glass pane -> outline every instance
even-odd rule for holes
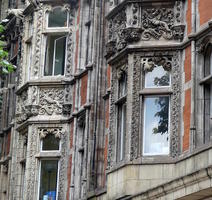
[[[42,150],[47,151],[55,150],[59,150],[59,145],[60,141],[59,138],[54,138],[56,137],[52,134],[48,134],[43,140],[43,143]]]
[[[127,93],[127,74],[126,73],[122,73],[122,75],[120,79],[119,80],[119,98],[123,96]]]
[[[56,8],[51,12],[49,14],[48,27],[67,27],[67,11],[62,11],[62,9],[60,8]]]
[[[66,44],[66,38],[65,36],[57,35],[51,35],[47,37],[46,51],[45,64],[44,71],[44,75],[46,76],[59,75],[63,75],[64,73],[65,54]],[[54,75],[53,72],[53,66],[54,68]]]
[[[145,98],[144,103],[144,154],[156,155],[159,154],[168,154],[169,152],[169,97],[167,96],[162,96],[160,97],[149,97]]]
[[[170,74],[167,70],[166,72],[162,66],[156,66],[151,72],[147,72],[145,75],[145,87],[154,87],[169,86],[170,84]]]
[[[64,69],[65,57],[66,41],[66,37],[62,37],[55,40],[55,61],[54,59],[55,64],[54,75],[63,75],[64,73]]]
[[[126,129],[126,103],[125,103],[121,105],[119,105],[118,110],[118,158],[120,161],[123,160],[124,156],[125,137]]]
[[[55,39],[59,36],[48,36],[47,40],[46,49],[45,65],[44,71],[44,75],[47,76],[52,75],[53,65],[54,49],[54,43]]]
[[[57,186],[57,179],[58,165],[58,161],[56,160],[41,160],[41,165],[40,182],[40,193],[39,200],[56,200]]]

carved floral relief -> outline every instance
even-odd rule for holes
[[[111,56],[125,48],[129,44],[141,40],[145,41],[154,40],[182,40],[184,35],[184,30],[185,26],[182,22],[183,10],[183,6],[182,1],[179,0],[174,3],[170,3],[158,6],[159,5],[146,5],[139,3],[129,3],[123,8],[115,15],[111,16],[108,22],[108,42],[106,45],[107,57]]]
[[[41,88],[40,91],[40,96],[39,94],[40,99],[39,106],[40,106],[39,110],[39,114],[42,115],[51,115],[55,114],[57,115],[62,114],[62,105],[64,101],[64,89],[62,88]]]

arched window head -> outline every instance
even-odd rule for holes
[[[67,27],[68,25],[68,14],[67,10],[61,8],[61,7],[57,7],[55,8],[49,13],[48,20],[48,26],[49,28],[58,27]]]

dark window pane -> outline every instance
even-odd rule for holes
[[[59,138],[54,138],[56,137],[52,134],[48,134],[43,140],[43,143],[42,150],[46,151],[53,150],[59,150],[59,140],[60,142]]]
[[[51,199],[52,200],[56,200],[57,186],[57,179],[58,165],[58,161],[56,160],[41,160],[41,164],[40,181],[40,193],[39,200],[47,200]]]
[[[144,154],[154,155],[161,154],[168,154],[169,152],[169,97],[167,96],[162,96],[160,97],[146,97],[144,101],[144,150]]]
[[[51,13],[50,11],[49,16],[48,27],[67,27],[67,11],[62,11],[61,8],[55,8]]]
[[[125,145],[125,141],[126,125],[126,103],[119,105],[118,108],[118,150],[117,148],[118,154],[118,159],[119,161],[123,160],[124,156]]]

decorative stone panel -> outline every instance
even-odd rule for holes
[[[182,24],[183,20],[183,2],[180,0],[176,0],[178,1],[162,2],[160,4],[144,2],[135,2],[133,3],[129,2],[125,3],[126,5],[120,9],[118,7],[116,12],[115,12],[108,17],[108,42],[106,45],[107,58],[111,56],[125,48],[129,44],[134,43],[139,41],[162,40],[168,40],[179,41],[183,40],[185,24]]]
[[[64,88],[40,88],[39,99],[39,114],[42,115],[58,115],[62,114],[63,110],[63,106],[62,105],[64,101]]]
[[[123,60],[114,66],[112,68],[111,90],[110,101],[111,102],[110,109],[110,124],[109,133],[108,152],[108,159],[107,164],[108,164],[107,168],[109,169],[115,165],[116,161],[116,147],[117,129],[117,124],[116,126],[117,118],[116,107],[115,103],[118,99],[118,80],[122,72],[123,73],[124,72],[128,74],[127,72],[128,70],[128,66],[127,61],[128,60],[124,59]]]

